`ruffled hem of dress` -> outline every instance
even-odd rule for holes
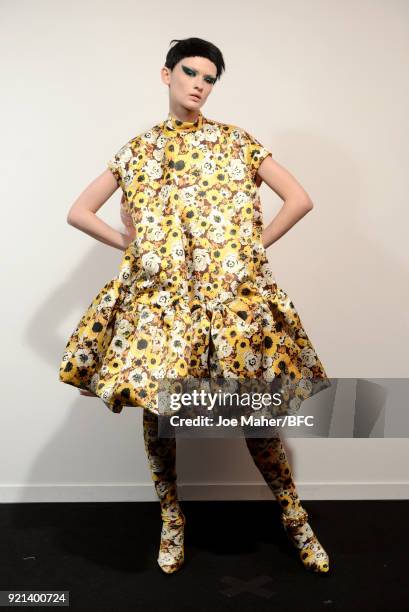
[[[279,377],[287,413],[296,413],[304,400],[329,387],[331,383],[306,333],[293,303],[284,290],[275,283],[264,288],[248,285],[245,291],[230,298],[210,300],[191,311],[183,301],[171,311],[163,309],[159,319],[155,319],[152,327],[143,318],[149,310],[149,305],[137,301],[117,276],[107,283],[94,299],[69,338],[60,366],[59,381],[93,393],[114,413],[120,413],[125,406],[144,408],[159,415],[157,395],[158,384],[164,376],[171,378],[220,376],[227,378],[259,378],[268,382]],[[244,366],[233,367],[228,350],[227,329],[233,329],[236,337],[248,344],[260,347]],[[178,344],[187,334],[187,329],[191,337],[182,350]],[[145,352],[157,360],[157,364],[147,363]],[[180,337],[174,342],[174,330],[180,330]],[[192,355],[197,365],[196,369],[191,367]],[[208,369],[211,362],[215,370]],[[156,376],[151,375],[156,368]]]

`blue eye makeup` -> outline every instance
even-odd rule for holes
[[[182,64],[182,68],[185,73],[190,76],[194,76],[196,75],[196,71],[191,69],[186,66],[183,66]],[[208,83],[213,84],[215,84],[216,80],[217,79],[210,76],[206,76],[205,79]]]

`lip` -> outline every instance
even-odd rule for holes
[[[195,94],[188,94],[198,100],[202,99],[201,98],[201,97]]]

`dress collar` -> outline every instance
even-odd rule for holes
[[[201,129],[203,122],[204,117],[199,109],[198,118],[194,121],[182,121],[173,116],[171,112],[169,112],[164,124],[165,132],[168,135],[174,135],[178,133],[182,133],[195,131]]]

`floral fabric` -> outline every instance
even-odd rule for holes
[[[135,237],[123,254],[117,275],[104,286],[91,302],[67,341],[60,365],[59,378],[62,382],[94,392],[112,412],[120,413],[124,406],[142,407],[158,415],[157,389],[160,378],[199,377],[247,378],[258,377],[268,382],[281,375],[294,382],[292,401],[296,403],[315,392],[312,380],[321,380],[324,387],[329,385],[323,366],[307,335],[293,302],[275,280],[261,240],[263,225],[259,188],[261,181],[257,173],[260,164],[271,152],[243,128],[205,118],[200,111],[196,121],[179,121],[170,112],[166,120],[128,141],[107,163],[122,190],[121,217],[128,226],[134,225]]]

